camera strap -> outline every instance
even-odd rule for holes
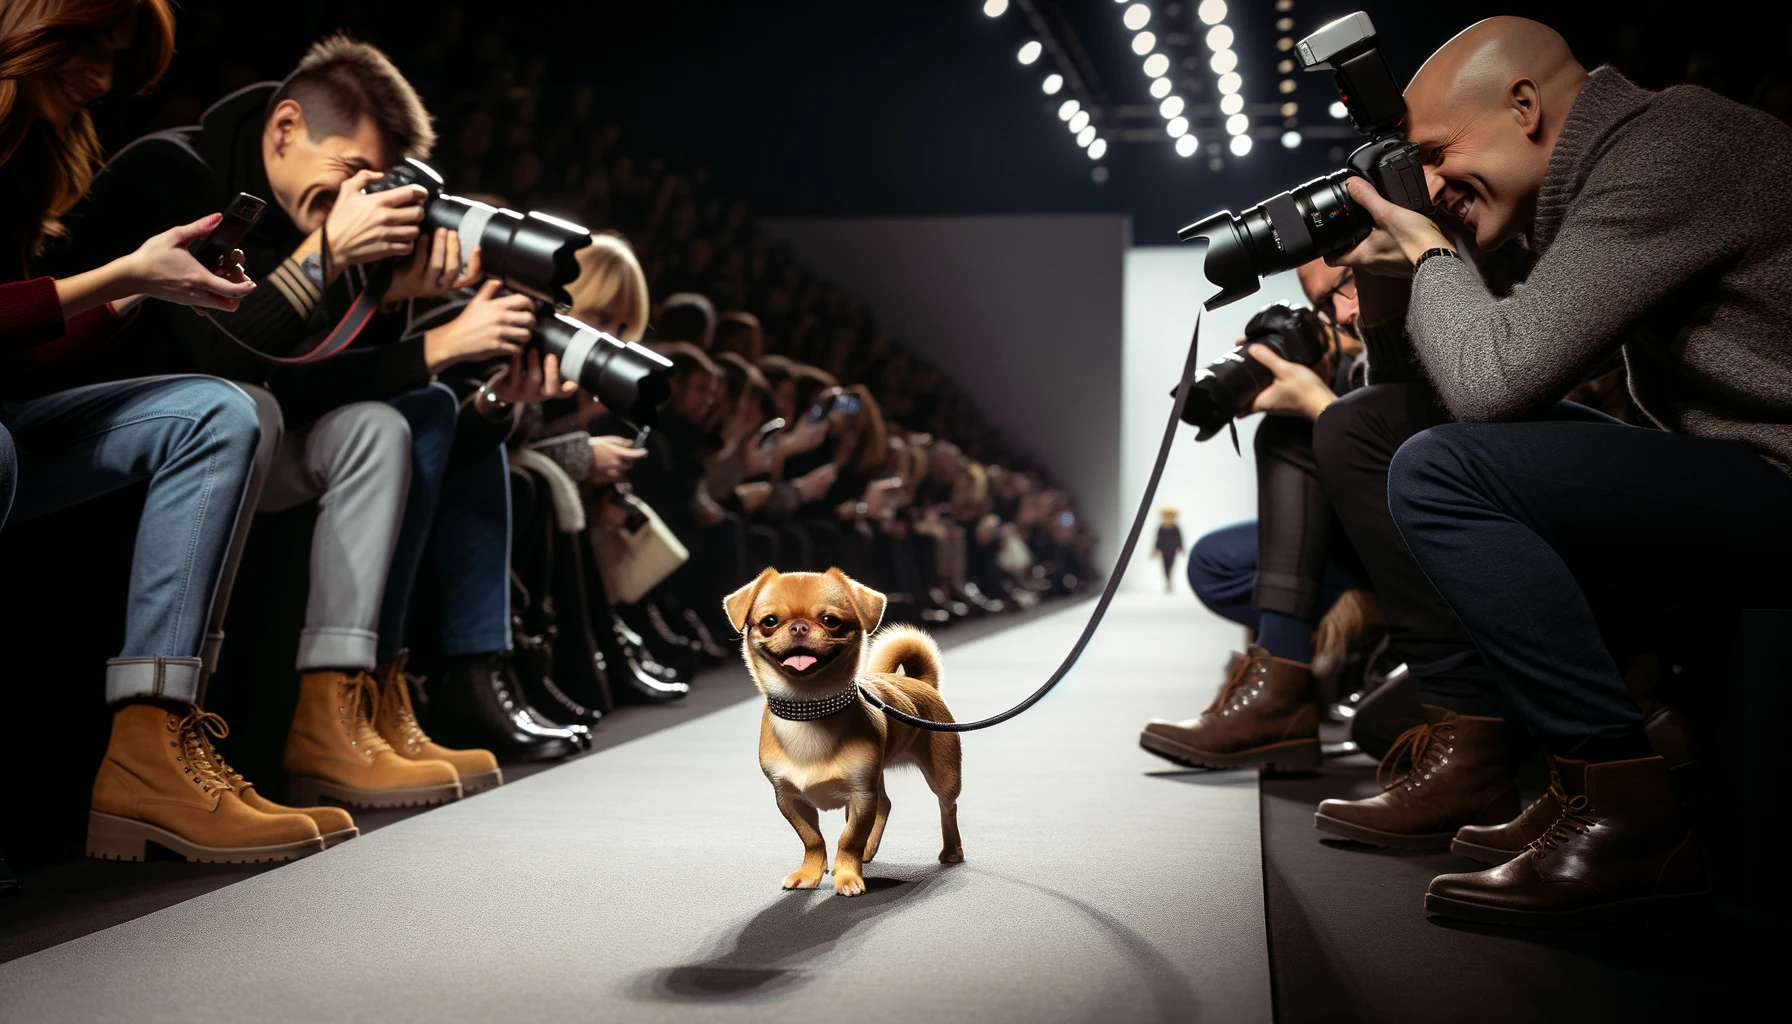
[[[391,267],[385,262],[364,278],[363,286],[345,313],[327,335],[308,352],[298,356],[284,357],[274,356],[258,349],[239,338],[227,328],[210,311],[194,308],[206,319],[225,337],[263,362],[284,366],[300,366],[323,361],[341,353],[353,343],[376,312],[390,281]]]
[[[1128,535],[1096,606],[1071,651],[1043,685],[1019,704],[997,715],[970,722],[938,722],[914,716],[886,704],[873,688],[861,686],[860,693],[869,704],[882,710],[887,716],[915,728],[943,732],[966,732],[984,729],[1007,721],[1034,705],[1056,686],[1077,662],[1109,609],[1141,536],[1170,453],[1198,364],[1200,314],[1198,310],[1188,355],[1157,456]]]

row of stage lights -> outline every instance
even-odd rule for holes
[[[1065,122],[1074,139],[1092,161],[1100,161],[1107,153],[1109,141],[1100,137],[1097,128],[1092,124],[1093,114],[1084,109],[1078,100],[1070,97],[1061,104],[1058,111],[1060,120]],[[1021,46],[1017,54],[1018,61],[1024,65],[1032,65],[1040,59],[1044,52],[1043,44],[1037,40],[1029,40]],[[1053,71],[1042,82],[1042,90],[1047,96],[1055,95],[1063,90],[1065,83],[1063,75]],[[987,17],[996,18],[1006,13],[1010,5],[1009,0],[985,0],[982,9]],[[1099,170],[1097,181],[1105,179],[1105,170]]]

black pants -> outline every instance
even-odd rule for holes
[[[1256,568],[1251,604],[1255,610],[1281,613],[1314,625],[1330,604],[1321,600],[1329,576],[1362,579],[1356,557],[1320,481],[1314,447],[1314,425],[1303,418],[1265,415],[1255,435],[1258,501]]]
[[[1413,554],[1471,634],[1499,684],[1550,752],[1594,761],[1647,755],[1641,719],[1595,617],[1594,604],[1613,601],[1695,613],[1717,608],[1792,607],[1792,479],[1742,444],[1630,426],[1580,406],[1561,402],[1547,419],[1511,423],[1442,425],[1421,432],[1401,447],[1388,473],[1390,510]]]
[[[1324,493],[1345,530],[1389,624],[1391,649],[1420,680],[1420,700],[1464,714],[1500,716],[1500,696],[1488,669],[1463,626],[1413,558],[1388,509],[1388,468],[1396,452],[1414,434],[1450,420],[1427,384],[1416,383],[1376,384],[1351,392],[1328,407],[1314,424],[1313,445]]]

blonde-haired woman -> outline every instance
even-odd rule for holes
[[[579,277],[566,288],[572,300],[570,315],[625,342],[639,341],[644,335],[650,307],[649,292],[645,276],[632,248],[619,234],[605,232],[593,236],[591,245],[575,254],[581,271]]]

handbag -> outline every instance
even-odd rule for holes
[[[616,490],[604,500],[623,502],[629,506],[629,520],[621,531],[613,532],[602,527],[597,515],[590,516],[587,530],[606,593],[615,604],[630,604],[639,600],[688,560],[690,553],[652,508],[632,494]]]

